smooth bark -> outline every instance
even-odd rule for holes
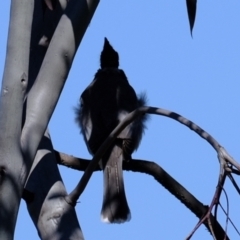
[[[44,133],[61,93],[68,75],[74,57],[77,49],[90,21],[98,4],[98,0],[72,0],[67,7],[66,12],[62,16],[54,34],[47,51],[36,80],[28,96],[27,102],[26,117],[24,128],[23,128],[21,140],[22,144],[22,149],[26,158],[30,160],[27,166],[29,170],[31,166],[31,158],[32,160],[36,153],[40,141]]]
[[[33,27],[33,34],[35,41],[32,42],[33,49],[36,54],[32,53],[32,58],[36,60],[32,65],[31,72],[31,82],[33,83],[37,75],[37,79],[29,93],[27,101],[27,115],[24,127],[22,138],[23,149],[27,151],[26,157],[30,160],[41,132],[44,128],[39,125],[43,119],[48,122],[58,99],[65,82],[71,66],[68,62],[72,62],[76,51],[83,35],[93,14],[98,1],[81,1],[76,10],[76,1],[68,11],[63,12],[66,7],[63,1],[60,1],[53,12],[47,9],[45,13],[46,17],[44,20],[45,24],[42,24],[41,19],[36,21],[37,31]],[[41,239],[84,239],[76,216],[75,209],[65,201],[66,191],[64,186],[56,164],[55,156],[52,152],[52,147],[50,138],[45,136],[42,140],[40,145],[29,177],[25,188],[24,195],[30,215],[37,229]],[[58,26],[52,40],[51,39],[62,13],[67,14],[69,18],[65,16],[61,23]],[[70,38],[60,37],[65,28],[70,31],[65,34]],[[32,109],[35,115],[34,121],[28,114],[32,115]],[[28,141],[37,141],[29,147]],[[66,58],[62,52],[70,52]],[[79,25],[75,24],[73,28],[70,25],[76,21]],[[49,106],[45,110],[40,106]],[[58,76],[59,68],[63,70]],[[77,43],[72,46],[71,41]],[[35,135],[37,139],[31,139]],[[39,97],[41,100],[35,101]],[[27,132],[33,128],[33,131]],[[48,97],[46,100],[46,92]],[[43,104],[39,103],[43,100]],[[51,91],[50,95],[48,90]],[[42,66],[39,72],[41,64]]]
[[[7,53],[3,77],[0,101],[0,123],[1,127],[0,142],[0,223],[1,221],[0,236],[1,240],[8,239],[6,240],[13,239],[16,220],[24,182],[24,175],[26,175],[26,170],[24,160],[20,146],[20,139],[22,124],[23,103],[26,91],[28,79],[28,69],[32,18],[34,1],[32,0],[12,0],[10,14],[10,20],[7,47]]]
[[[57,102],[71,66],[76,51],[97,6],[98,1],[72,0],[58,25],[46,55],[44,49],[40,58],[36,58],[39,62],[31,61],[31,66],[29,63],[30,49],[39,44],[37,34],[32,34],[35,30],[31,25],[43,27],[40,13],[37,18],[32,19],[33,12],[42,10],[40,6],[43,1],[37,0],[12,0],[7,52],[0,101],[0,122],[1,126],[0,145],[0,220],[1,224],[0,233],[0,239],[13,239],[16,219],[24,185],[41,140]],[[29,205],[30,212],[41,210],[41,218],[32,215],[42,239],[83,239],[80,227],[74,209],[65,202],[64,198],[66,192],[52,155],[49,165],[42,164],[49,153],[49,147],[45,150],[40,150],[36,159],[37,163],[43,165],[43,169],[48,166],[50,175],[54,176],[47,186],[48,192],[45,187],[38,195],[40,197],[31,202],[31,197],[35,193],[25,190],[25,199],[37,207],[31,209]],[[38,172],[34,169],[34,173],[41,177],[42,170]],[[71,227],[64,227],[68,221],[72,222]],[[37,186],[43,184],[41,180],[34,182]],[[55,196],[54,201],[48,201],[50,196]],[[60,0],[60,6],[64,9],[64,3]],[[46,219],[52,219],[52,226]],[[28,75],[32,77],[28,83]],[[31,52],[31,58],[36,53]],[[55,169],[53,175],[50,169]],[[39,153],[42,160],[39,162]],[[38,205],[40,200],[42,206]],[[41,31],[40,36],[45,32]],[[35,83],[35,76],[38,76]]]
[[[46,133],[41,142],[31,170],[31,172],[25,188],[24,195],[30,215],[38,231],[40,238],[44,240],[75,239],[80,240],[84,239],[76,214],[75,209],[64,200],[67,193],[58,170],[55,157],[50,138],[48,133]]]

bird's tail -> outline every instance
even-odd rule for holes
[[[102,163],[103,163],[104,183],[104,188],[103,203],[101,213],[101,221],[108,223],[122,223],[131,219],[131,215],[129,207],[127,201],[124,188],[123,174],[122,169],[122,163],[123,159],[122,150],[118,145],[114,145],[109,154],[105,154]]]

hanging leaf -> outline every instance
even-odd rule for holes
[[[189,21],[191,34],[192,36],[192,32],[194,25],[196,13],[197,1],[197,0],[186,0],[186,2],[188,14]]]

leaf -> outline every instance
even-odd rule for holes
[[[192,36],[192,32],[194,25],[196,13],[197,4],[197,0],[186,0],[186,2],[188,14],[189,21],[191,34]]]

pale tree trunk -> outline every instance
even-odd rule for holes
[[[0,124],[1,128],[0,141],[0,220],[1,224],[0,233],[0,239],[12,239],[14,234],[14,230],[23,188],[27,173],[27,169],[21,149],[21,142],[20,144],[22,121],[23,105],[28,79],[29,51],[32,19],[34,0],[14,0],[11,5],[10,19],[7,48],[7,53],[3,77],[0,102]]]
[[[77,0],[65,1],[45,1],[53,4],[56,15],[51,15],[43,0],[12,0],[6,60],[2,84],[0,103],[0,122],[1,126],[0,145],[0,240],[13,239],[18,210],[24,187],[28,176],[24,197],[28,205],[29,212],[40,235],[41,239],[84,239],[76,216],[75,209],[63,199],[67,194],[58,171],[50,139],[48,133],[42,138],[61,93],[77,49],[82,38],[98,4],[98,0]],[[28,177],[31,168],[31,173]]]

